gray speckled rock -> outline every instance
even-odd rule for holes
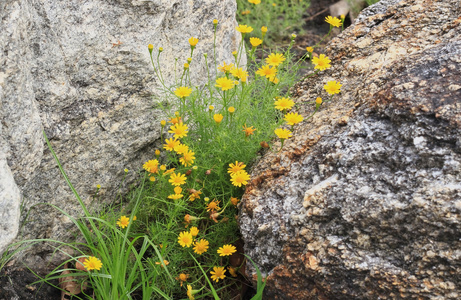
[[[112,201],[127,167],[130,171],[124,185],[132,183],[143,162],[152,157],[160,132],[159,121],[163,116],[156,101],[161,85],[151,66],[147,46],[150,42],[154,47],[154,54],[162,46],[161,63],[166,86],[174,83],[174,67],[177,57],[180,69],[190,54],[189,37],[199,38],[190,69],[193,85],[203,84],[206,76],[203,53],[209,53],[210,68],[213,49],[213,19],[218,19],[216,50],[218,62],[233,60],[232,51],[236,49],[241,37],[235,29],[236,1],[199,0],[195,1],[169,0],[141,1],[90,1],[9,0],[0,2],[0,120],[3,128],[0,133],[1,147],[16,182],[22,193],[25,215],[29,216],[19,238],[52,238],[65,240],[72,223],[59,215],[55,209],[41,203],[57,205],[73,215],[82,213],[77,202],[66,185],[43,139],[42,132],[44,128],[70,178],[86,203],[90,204],[98,183],[103,187],[100,191],[103,200]],[[11,225],[17,227],[17,220],[10,219]],[[1,206],[0,215],[4,215],[6,207]],[[36,254],[44,249],[35,248]]]
[[[332,68],[300,83],[293,90],[302,114],[308,116],[314,107],[303,104],[319,96],[327,98],[323,87],[328,80],[339,80],[343,85],[340,92],[311,119],[299,127],[280,153],[268,153],[255,167],[241,205],[240,226],[245,243],[245,250],[268,276],[265,293],[267,299],[458,299],[461,295],[461,146],[461,23],[459,18],[460,4],[457,0],[439,1],[403,0],[382,2],[378,10],[372,7],[351,27],[330,42],[326,52],[332,61]],[[251,274],[255,276],[254,270],[248,265]]]

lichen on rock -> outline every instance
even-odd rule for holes
[[[427,299],[458,299],[461,295],[461,285],[458,277],[461,271],[461,100],[461,50],[459,1],[384,0],[362,12],[353,25],[329,43],[326,53],[332,61],[332,68],[302,82],[293,88],[301,113],[308,116],[314,108],[303,104],[322,94],[323,85],[330,80],[338,80],[342,83],[341,94],[322,107],[309,122],[299,127],[280,153],[267,153],[254,168],[251,181],[242,200],[239,220],[246,251],[268,277],[265,294],[268,299],[396,299],[405,297]],[[253,275],[255,270],[247,264]]]

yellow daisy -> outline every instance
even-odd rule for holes
[[[303,116],[297,113],[287,113],[284,118],[284,119],[288,124],[293,126],[294,125],[299,123],[303,121]]]
[[[244,133],[245,131],[245,136],[247,137],[254,134],[254,131],[256,131],[255,127],[254,129],[253,126],[247,127],[246,124],[243,127],[242,125],[243,129]]]
[[[194,243],[194,252],[200,255],[206,252],[208,252],[207,251],[209,247],[209,243],[208,241],[204,239],[200,239],[200,240]]]
[[[90,257],[86,258],[83,264],[85,268],[89,271],[94,270],[100,270],[102,266],[102,262],[97,258],[93,256],[88,256]]]
[[[341,82],[332,81],[329,81],[324,87],[325,91],[329,94],[332,95],[340,93],[340,88],[343,86],[339,83]]]
[[[236,30],[242,33],[242,34],[249,33],[253,31],[253,28],[249,26],[245,25],[238,25],[238,27],[236,27]]]
[[[217,250],[217,253],[221,256],[229,256],[236,252],[237,251],[235,246],[229,244],[221,247]]]
[[[331,67],[331,65],[329,64],[331,61],[328,57],[323,54],[320,54],[319,57],[315,57],[312,59],[312,63],[316,66],[315,67],[314,69],[318,69],[321,71],[322,71]]]
[[[292,135],[291,131],[282,128],[278,128],[274,130],[274,132],[279,138],[284,140],[287,139],[292,136]]]
[[[217,282],[221,279],[223,280],[226,276],[227,275],[224,275],[226,271],[224,268],[225,267],[213,267],[213,271],[210,271],[211,275],[212,273],[211,279]]]
[[[232,89],[234,86],[234,81],[225,77],[221,77],[216,80],[216,85],[214,86],[221,88],[223,92],[224,91]]]
[[[197,38],[193,37],[191,37],[191,39],[190,37],[188,41],[190,45],[190,46],[195,47],[197,44],[199,40]]]
[[[286,98],[282,97],[277,99],[274,104],[276,109],[283,111],[291,109],[294,105],[295,104],[294,101],[288,98]]]
[[[185,232],[181,232],[178,238],[178,243],[183,247],[189,247],[192,245],[193,239],[193,238],[190,232],[184,231]]]
[[[190,232],[193,237],[197,236],[199,232],[199,229],[196,227],[194,226],[190,228]]]
[[[325,19],[326,22],[335,27],[340,27],[342,24],[341,20],[339,18],[330,16],[327,16]]]
[[[177,145],[178,146],[180,143],[180,141],[174,138],[170,138],[172,139],[166,139],[165,142],[164,147],[162,147],[168,151],[173,151]]]
[[[192,90],[192,89],[188,87],[184,87],[182,86],[180,87],[179,87],[174,91],[175,95],[179,97],[179,98],[183,98],[187,97],[191,94]]]
[[[265,76],[267,78],[275,77],[276,73],[277,75],[277,69],[274,67],[273,69],[271,66],[267,65],[263,65],[262,67],[258,69],[255,73],[261,76]]]
[[[250,37],[250,45],[251,43],[252,47],[256,47],[262,44],[262,40],[256,37]]]
[[[184,165],[185,166],[190,166],[194,163],[195,157],[195,153],[189,150],[189,151],[183,153],[183,156],[179,159],[180,163]]]
[[[228,173],[233,174],[244,169],[247,166],[242,162],[240,162],[236,161],[234,165],[234,163],[231,163],[229,164]]]
[[[268,66],[273,66],[275,67],[279,65],[285,61],[286,59],[283,54],[279,53],[271,53],[265,60],[266,64],[270,65]]]
[[[186,176],[184,174],[178,173],[172,173],[169,180],[170,183],[175,186],[179,186],[185,183],[186,181]]]
[[[221,114],[214,114],[213,118],[214,120],[217,124],[221,123],[221,122],[223,119],[223,115]]]
[[[174,138],[181,138],[187,136],[188,130],[187,131],[188,127],[185,123],[180,122],[171,126],[169,131],[167,132],[175,134],[174,135]]]
[[[119,227],[124,228],[126,228],[129,224],[129,218],[125,216],[121,216],[117,222],[116,223]]]
[[[234,186],[236,186],[240,187],[247,184],[249,179],[250,179],[250,175],[244,170],[242,170],[235,173],[231,174],[231,181]]]
[[[153,159],[155,160],[149,160],[148,162],[144,163],[143,168],[150,173],[157,173],[158,171],[158,165],[159,163],[157,159]]]
[[[234,68],[234,64],[230,63],[231,64],[226,64],[226,61],[225,63],[224,61],[222,66],[218,66],[218,70],[224,73],[226,73],[230,72],[231,69]]]

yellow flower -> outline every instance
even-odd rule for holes
[[[160,170],[165,171],[166,169],[166,165],[162,164],[160,167]]]
[[[230,72],[230,71],[234,66],[234,64],[233,63],[227,64],[225,63],[227,62],[223,62],[223,65],[218,66],[218,70],[224,73],[226,73]]]
[[[101,189],[101,185],[99,184],[98,183],[96,187],[98,188],[96,189]]]
[[[160,262],[155,262],[156,265],[161,265],[161,267],[164,267],[165,264],[165,266],[169,265],[169,261],[165,260],[163,260],[163,264]]]
[[[243,34],[252,32],[253,30],[253,28],[249,26],[245,25],[238,25],[238,27],[236,27],[236,30]]]
[[[240,187],[247,184],[249,179],[250,179],[250,175],[244,170],[242,170],[231,174],[231,181],[234,186],[236,186]]]
[[[207,211],[216,211],[220,210],[220,207],[218,206],[220,201],[219,201],[214,200],[210,202],[207,206]]]
[[[182,154],[188,151],[189,151],[189,147],[188,146],[184,144],[179,143],[174,147],[174,151],[178,154]]]
[[[322,98],[321,97],[317,97],[315,103],[316,101],[316,105],[317,107],[321,105],[322,103]]]
[[[284,119],[288,124],[293,126],[294,125],[299,123],[303,121],[303,116],[297,113],[287,113],[284,118]]]
[[[249,10],[244,10],[246,11],[242,11],[241,14],[242,15],[247,15],[251,13],[251,11]]]
[[[218,24],[218,20],[216,19],[214,19],[213,22],[214,25],[217,25]]]
[[[193,238],[190,232],[184,231],[182,232],[181,232],[178,238],[178,243],[183,247],[189,247],[192,245],[193,239]]]
[[[292,135],[291,131],[282,128],[278,128],[274,130],[274,132],[279,138],[284,140],[287,139],[292,136]]]
[[[179,116],[174,117],[170,118],[171,119],[167,122],[174,124],[178,124],[177,123],[181,122],[181,117]]]
[[[168,198],[173,200],[177,200],[183,197],[184,196],[180,193],[182,192],[182,188],[178,186],[177,185],[174,189],[175,194],[169,195]]]
[[[207,251],[209,247],[209,243],[208,241],[204,239],[200,239],[200,240],[194,243],[194,252],[200,255],[206,252],[208,252]]]
[[[189,274],[180,273],[178,277],[175,277],[175,279],[180,281],[180,286],[182,287],[184,282],[186,282],[189,277]]]
[[[173,151],[177,145],[178,146],[180,143],[180,141],[175,138],[170,138],[172,139],[166,139],[165,141],[166,143],[163,148],[167,150],[168,151]]]
[[[117,222],[116,223],[119,227],[124,228],[126,228],[129,224],[129,218],[125,216],[121,216]]]
[[[223,119],[223,115],[221,114],[214,114],[213,119],[214,117],[214,121],[218,124],[221,123],[222,119]]]
[[[189,151],[183,153],[183,156],[179,159],[180,163],[184,165],[185,166],[190,166],[194,163],[195,157],[195,153],[189,150]]]
[[[172,185],[177,186],[179,186],[185,183],[186,181],[186,176],[184,174],[178,173],[173,173],[170,177],[169,181]]]
[[[184,98],[190,95],[192,91],[192,89],[188,87],[184,87],[182,86],[178,88],[177,88],[174,93],[176,93],[174,94],[180,98]]]
[[[248,75],[247,71],[243,70],[243,68],[232,68],[230,71],[231,74],[235,77],[241,79],[242,82],[246,82]]]
[[[167,132],[175,134],[174,135],[174,138],[181,138],[187,136],[188,130],[186,129],[188,129],[187,125],[182,123],[182,121],[171,126],[169,131]]]
[[[277,75],[277,69],[274,67],[273,69],[271,66],[267,65],[263,65],[260,69],[258,69],[255,73],[261,76],[265,76],[267,78],[275,77],[276,73]]]
[[[243,127],[242,125],[243,129],[244,133],[245,131],[245,136],[247,137],[254,134],[254,131],[256,131],[255,127],[254,129],[253,126],[247,127],[246,124]]]
[[[230,202],[235,206],[237,206],[238,202],[239,204],[239,199],[234,197],[231,197]]]
[[[189,64],[188,63],[184,63],[184,68],[185,70],[189,68]]]
[[[232,174],[231,175],[239,171],[243,170],[246,166],[243,162],[240,162],[236,161],[234,165],[234,163],[231,163],[229,164],[228,173]]]
[[[327,16],[325,19],[326,22],[335,27],[340,27],[342,24],[341,20],[339,18],[330,16]]]
[[[190,37],[188,41],[191,47],[195,47],[197,44],[199,40],[197,38],[193,37]]]
[[[201,191],[197,191],[192,189],[189,192],[191,193],[189,199],[190,201],[194,201],[196,199],[200,199],[200,194],[202,194],[202,192]]]
[[[268,29],[266,26],[262,26],[261,28],[261,32],[264,34],[267,33]]]
[[[161,120],[160,125],[161,123],[161,127],[165,127],[166,125],[166,121],[165,120]]]
[[[232,115],[234,112],[235,114],[235,107],[231,106],[228,108],[228,112]]]
[[[85,268],[89,271],[94,270],[100,270],[102,266],[102,262],[97,258],[93,256],[88,256],[90,257],[86,258],[83,264]]]
[[[163,52],[164,49],[161,47],[159,47],[159,51],[160,53]]]
[[[261,3],[261,0],[248,0],[248,2],[256,5]]]
[[[193,290],[191,285],[187,285],[187,295],[189,299],[190,300],[195,300],[194,294],[198,293],[201,290]]]
[[[340,89],[342,86],[339,82],[333,81],[329,81],[324,87],[325,91],[329,94],[332,95],[340,93]]]
[[[125,173],[128,173],[129,171],[126,167],[124,170]]]
[[[157,173],[158,171],[158,165],[159,163],[157,159],[153,160],[149,160],[148,162],[144,163],[143,168],[150,173]]]
[[[164,172],[163,175],[164,176],[165,176],[174,172],[175,170],[175,168],[171,168],[173,169],[170,169]]]
[[[283,54],[279,53],[271,53],[265,60],[265,61],[269,66],[273,66],[275,67],[279,65],[285,61],[286,59]]]
[[[277,99],[274,104],[276,109],[283,111],[286,110],[291,109],[294,105],[295,103],[291,99],[282,97],[282,98]]]
[[[213,271],[210,271],[211,275],[212,273],[211,279],[217,282],[221,279],[223,280],[226,276],[227,275],[224,275],[226,271],[224,268],[225,267],[213,267]]]
[[[149,177],[149,179],[152,183],[153,182],[156,180],[154,176],[150,176],[152,177]]]
[[[211,105],[208,107],[209,111],[210,112],[214,110],[214,106]]]
[[[315,67],[314,69],[318,69],[321,71],[322,71],[331,67],[331,65],[329,64],[331,61],[328,57],[323,54],[320,54],[319,57],[315,57],[312,59],[312,63],[316,66]]]
[[[310,53],[312,53],[314,50],[314,48],[312,47],[306,47],[306,51]]]
[[[194,226],[190,228],[190,232],[193,237],[197,236],[199,232],[199,229],[196,227]]]
[[[250,37],[250,42],[253,47],[256,47],[262,44],[262,40],[258,38],[254,37]]]
[[[217,250],[217,253],[221,256],[229,256],[236,252],[237,251],[235,246],[229,244],[221,247]]]
[[[155,152],[156,157],[158,158],[159,157],[161,153],[159,149],[156,149]]]
[[[152,51],[154,46],[152,44],[148,44],[148,50],[151,52]]]
[[[269,78],[269,82],[270,81],[275,84],[279,83],[279,79],[277,77],[273,76]]]
[[[221,88],[223,92],[224,91],[232,89],[234,86],[234,81],[225,77],[221,77],[216,80],[216,85],[214,86]]]
[[[229,273],[230,273],[232,277],[236,277],[238,276],[236,272],[236,269],[230,266],[228,267]]]

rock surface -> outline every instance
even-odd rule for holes
[[[363,11],[354,24],[329,43],[326,54],[332,59],[332,68],[301,82],[293,90],[302,114],[307,117],[314,109],[305,102],[328,97],[323,89],[327,81],[337,80],[342,83],[341,94],[334,96],[332,101],[323,103],[320,111],[297,129],[280,153],[268,153],[254,168],[251,181],[242,200],[239,218],[246,251],[268,277],[265,292],[265,299],[461,299],[461,119],[461,9],[459,0],[384,0]],[[249,273],[255,278],[254,269],[248,264]]]
[[[0,119],[1,123],[0,138],[0,178],[6,177],[18,186],[22,193],[23,208],[21,238],[52,238],[65,241],[72,223],[47,204],[56,205],[75,216],[81,214],[81,209],[59,172],[43,138],[42,129],[46,132],[56,152],[75,187],[87,204],[91,203],[98,183],[103,187],[99,192],[102,201],[114,201],[126,167],[130,170],[124,183],[124,189],[135,180],[137,172],[145,161],[152,158],[160,132],[159,120],[165,117],[158,104],[161,84],[151,65],[147,45],[153,43],[155,56],[159,47],[165,49],[160,57],[166,86],[174,83],[176,57],[180,70],[190,54],[189,37],[199,38],[190,69],[193,85],[204,84],[206,76],[203,53],[209,53],[208,59],[211,68],[213,48],[213,19],[220,20],[217,28],[216,49],[218,63],[233,60],[232,51],[236,50],[241,35],[235,30],[236,1],[202,0],[198,1],[166,0],[144,1],[103,1],[99,0],[39,1],[9,0],[0,2]],[[5,218],[7,214],[17,211],[21,200],[16,196],[6,206],[1,198],[0,215],[2,219],[0,237],[2,242],[14,232],[2,228],[18,228],[18,218]],[[37,247],[28,262],[37,263],[47,259],[46,254],[40,254],[43,248]]]

